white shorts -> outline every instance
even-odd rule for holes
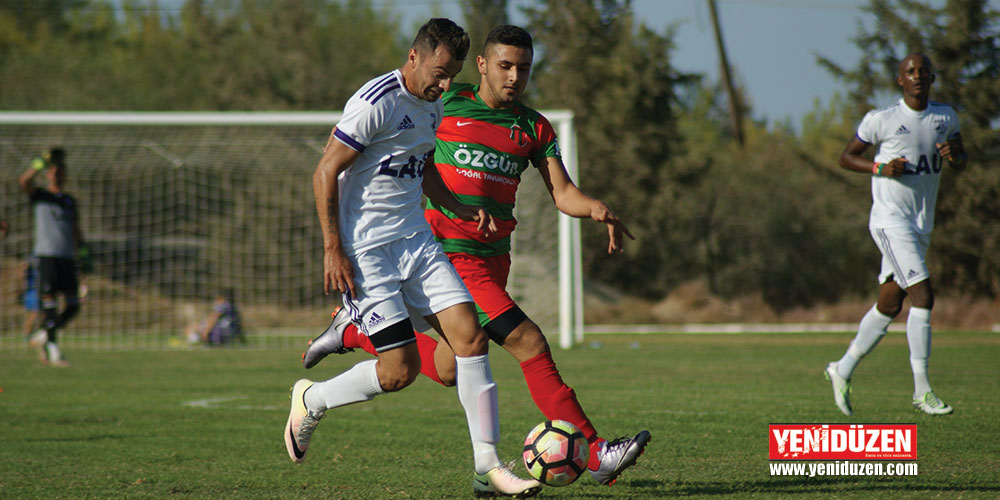
[[[474,301],[457,272],[430,231],[424,231],[364,251],[351,258],[354,269],[355,284],[361,296],[354,298],[348,293],[343,294],[343,301],[359,330],[369,337],[410,317],[415,328],[423,332],[429,328],[423,317],[434,314],[460,303]],[[380,352],[413,342],[415,338],[404,338],[400,337],[374,346]]]
[[[930,274],[926,264],[926,253],[930,243],[930,234],[920,234],[906,228],[870,228],[871,234],[882,255],[881,268],[878,280],[881,285],[892,279],[904,290],[911,286],[929,278]]]

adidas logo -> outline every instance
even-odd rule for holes
[[[411,118],[407,115],[405,115],[401,123],[397,126],[397,130],[411,129],[415,127],[415,125]]]
[[[901,125],[897,131],[896,130],[896,135],[901,135],[908,134],[911,132],[904,126],[906,125]]]
[[[918,274],[917,271],[911,269],[908,273],[907,278],[912,278]]]
[[[379,324],[386,319],[380,315],[376,312],[373,312],[368,322],[369,327],[375,326]],[[409,129],[413,127],[412,123],[411,121]]]

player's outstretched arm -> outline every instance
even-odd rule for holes
[[[477,231],[487,236],[496,233],[498,229],[492,217],[483,207],[462,204],[447,187],[433,163],[429,163],[424,166],[422,189],[425,195],[433,202],[453,212],[460,218],[467,221],[474,221],[478,223]]]
[[[357,297],[353,276],[353,268],[341,245],[338,214],[339,206],[338,175],[352,164],[360,154],[331,136],[313,176],[314,197],[324,243],[324,291],[328,295],[333,288],[341,292],[350,291],[352,297]]]
[[[48,163],[41,157],[35,157],[32,160],[29,168],[19,176],[18,183],[22,191],[31,196],[37,188],[31,182],[35,175],[36,175],[48,166]]]
[[[558,210],[568,215],[579,218],[587,218],[606,224],[609,236],[608,253],[623,252],[624,236],[635,239],[624,224],[606,204],[587,195],[574,184],[560,159],[555,157],[547,157],[543,165],[539,166],[539,171]]]
[[[963,170],[966,166],[968,161],[968,156],[964,148],[964,144],[960,134],[956,134],[955,136],[944,143],[940,143],[936,144],[938,150],[941,157],[947,160],[952,167],[959,171]]]

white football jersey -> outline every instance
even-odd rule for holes
[[[926,110],[918,111],[909,108],[901,98],[898,103],[886,108],[867,113],[858,127],[857,136],[860,141],[879,146],[874,161],[887,163],[896,158],[902,157],[907,160],[904,176],[897,178],[882,176],[872,176],[871,182],[873,203],[870,215],[869,226],[873,228],[908,227],[920,234],[929,234],[933,228],[937,193],[944,160],[940,157],[936,145],[953,138],[960,132],[958,116],[948,104],[929,102]]]
[[[339,220],[343,250],[349,256],[387,242],[423,231],[430,231],[421,206],[423,171],[425,163],[433,161],[436,128],[440,125],[443,109],[441,101],[430,102],[417,98],[406,90],[400,70],[396,70],[369,81],[348,100],[341,121],[337,124],[334,136],[345,145],[361,153],[355,162],[342,173],[339,179]]]

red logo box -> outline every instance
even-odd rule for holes
[[[917,460],[917,424],[769,424],[769,460]]]

